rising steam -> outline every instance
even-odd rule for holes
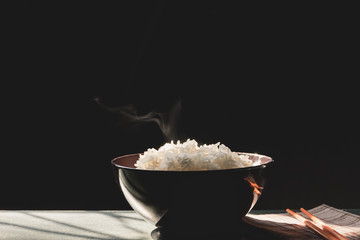
[[[167,113],[150,112],[145,115],[138,115],[137,111],[135,107],[131,105],[118,107],[110,107],[105,105],[100,102],[99,98],[95,98],[94,100],[98,105],[107,110],[119,116],[120,116],[120,124],[124,126],[131,126],[152,122],[156,123],[160,129],[163,135],[166,142],[173,140],[178,140],[177,126],[180,115],[181,105],[181,100],[177,101],[177,103],[173,106],[171,108]]]

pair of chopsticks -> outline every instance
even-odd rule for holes
[[[285,210],[295,218],[306,225],[306,226],[320,235],[325,239],[332,240],[349,240],[349,239],[339,233],[319,219],[304,209],[300,208],[301,211],[313,221],[310,221],[289,209]]]

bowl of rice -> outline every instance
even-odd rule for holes
[[[242,217],[246,215],[255,205],[262,193],[265,185],[265,176],[264,172],[273,161],[271,157],[253,153],[233,152],[227,147],[221,143],[200,145],[194,140],[188,140],[182,143],[180,141],[167,143],[158,149],[150,149],[140,154],[132,154],[118,157],[112,160],[112,168],[117,182],[130,206],[147,221],[157,227],[151,234],[154,239],[163,239],[167,236],[201,236],[205,233],[209,236],[236,231],[240,226]]]

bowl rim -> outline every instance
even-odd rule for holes
[[[241,154],[246,155],[254,155],[267,158],[269,159],[269,161],[265,163],[259,165],[247,167],[235,168],[221,169],[199,170],[185,170],[187,171],[179,170],[171,170],[149,169],[141,169],[130,167],[120,165],[115,163],[116,160],[121,158],[133,156],[143,154],[141,153],[136,153],[123,155],[116,157],[115,158],[111,160],[111,163],[114,167],[126,170],[144,172],[168,173],[195,173],[216,172],[220,172],[241,171],[249,171],[255,169],[261,168],[265,168],[268,164],[270,164],[274,162],[273,158],[270,157],[266,155],[256,153],[242,152],[235,152],[241,155]]]

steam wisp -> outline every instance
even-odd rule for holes
[[[138,115],[136,108],[132,105],[123,106],[119,107],[110,107],[105,105],[100,102],[99,98],[95,98],[94,100],[98,105],[107,110],[121,117],[119,123],[123,126],[139,125],[151,122],[155,122],[160,129],[166,142],[173,140],[178,140],[177,127],[178,129],[178,121],[180,116],[181,106],[181,100],[178,100],[174,106],[172,106],[168,113],[161,113],[152,111],[144,115]]]

